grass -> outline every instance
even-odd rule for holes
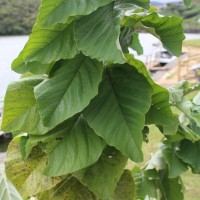
[[[185,187],[184,195],[185,193],[185,200],[200,200],[200,190],[198,187],[200,180],[200,175],[196,175],[192,173],[192,172],[188,170],[189,171],[185,173],[182,175],[182,179]],[[163,137],[163,135],[162,135],[157,127],[152,125],[151,127],[150,125],[149,143],[143,145],[144,158],[144,162],[140,165],[144,166],[144,165],[150,158],[151,154],[155,153],[159,148],[159,143]],[[130,162],[128,166],[128,168],[129,168],[133,167],[133,163]]]
[[[188,40],[184,41],[184,45],[187,46],[200,47],[200,39],[190,39],[192,40]]]

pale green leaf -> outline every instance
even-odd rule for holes
[[[15,188],[7,178],[4,170],[4,166],[0,165],[0,199],[3,200],[22,200],[22,198],[18,192]]]
[[[180,151],[177,151],[177,155],[180,159],[184,160],[182,161],[189,164],[189,165],[192,169],[193,173],[197,173],[200,174],[200,160],[199,156],[200,148],[200,143],[199,141],[194,143],[188,140],[183,140],[181,143],[180,147]]]
[[[95,197],[95,195],[91,193],[88,189],[81,184],[80,183],[79,181],[74,178],[69,176],[69,177],[55,187],[50,190],[39,194],[37,197],[38,200],[78,200],[99,200],[99,199]]]
[[[119,42],[120,28],[120,16],[121,12],[118,10],[114,10],[114,3],[104,7],[99,8],[98,10],[87,16],[82,17],[76,22],[75,27],[75,39],[77,43],[79,49],[86,55],[92,57],[90,58],[95,58],[100,61],[104,61],[114,63],[124,63],[125,61]]]
[[[167,171],[159,171],[159,175],[160,179],[159,183],[161,192],[161,196],[160,200],[182,200],[184,199],[183,190],[183,185],[182,181],[180,177],[174,178],[168,178],[168,174]]]
[[[70,60],[64,60],[56,64],[55,69],[51,74],[49,79],[46,80],[39,85],[35,89],[35,94],[38,106],[39,106],[39,112],[42,118],[44,124],[52,128],[67,119],[71,117],[75,114],[83,110],[89,103],[92,98],[97,95],[99,82],[101,81],[103,69],[103,64],[97,61],[85,56],[81,54]]]
[[[135,200],[136,195],[135,192],[135,184],[133,180],[131,172],[129,170],[125,170],[117,184],[115,191],[114,198],[112,199],[117,200]]]
[[[163,142],[161,147],[162,153],[166,163],[167,163],[169,170],[169,178],[175,178],[179,176],[183,173],[187,171],[188,169],[186,165],[182,160],[178,158],[176,153],[179,148],[179,143],[172,143],[166,140],[166,141]]]
[[[40,12],[37,21],[37,23],[41,24],[43,27],[47,27],[47,28],[51,27],[56,24],[63,23],[63,24],[69,21],[70,17],[75,17],[81,15],[87,15],[91,13],[100,7],[108,4],[112,2],[114,0],[82,0],[81,2],[78,0],[43,0],[40,8]]]
[[[98,197],[102,200],[114,199],[113,198],[114,194],[117,183],[123,173],[125,167],[127,162],[127,158],[114,148],[108,147],[103,153],[99,160],[95,164],[90,167],[73,174],[77,179],[91,191]]]
[[[42,134],[46,133],[49,129],[46,127],[44,127],[39,114],[38,111],[38,107],[36,103],[33,91],[35,86],[39,84],[43,79],[35,77],[30,77],[32,78],[27,78],[20,80],[21,81],[11,83],[8,87],[5,98],[4,103],[4,112],[2,124],[2,128],[5,132],[9,132],[16,131],[26,132],[30,134]]]
[[[155,180],[151,179],[145,175],[143,171],[136,167],[132,171],[132,175],[134,180],[136,193],[136,199],[145,199],[145,198],[147,195],[155,198],[157,197],[157,188]]]
[[[23,72],[27,71],[36,72],[43,72],[47,73],[49,68],[50,64],[55,62],[61,59],[69,59],[74,57],[78,52],[74,38],[74,33],[73,29],[74,27],[74,23],[63,25],[61,24],[52,29],[43,29],[37,26],[33,30],[32,34],[31,34],[29,39],[24,48],[20,54],[18,58],[15,59],[12,65],[12,69],[18,72]],[[39,69],[43,67],[45,69]],[[46,68],[47,72],[44,72]]]
[[[20,137],[17,137],[11,142],[8,148],[7,152],[5,165],[6,167],[6,172],[7,176],[9,179],[14,185],[22,195],[24,199],[25,198],[50,189],[62,181],[61,177],[50,178],[43,175],[42,172],[46,165],[47,160],[39,148],[35,148],[28,160],[23,160],[19,151],[19,143]]]
[[[107,70],[103,81],[100,86],[99,93],[91,102],[91,103],[86,109],[83,113],[90,126],[95,130],[96,134],[104,138],[107,144],[114,146],[131,159],[138,162],[142,161],[142,153],[141,149],[143,138],[142,132],[144,125],[145,119],[145,115],[149,108],[151,103],[151,98],[152,92],[151,88],[149,84],[144,77],[135,70],[132,66],[126,64],[124,65],[117,65]]]
[[[130,47],[131,48],[136,51],[138,55],[142,55],[143,53],[143,47],[141,45],[139,38],[139,34],[135,32],[133,36],[132,43]]]
[[[142,24],[147,27],[154,28],[156,33],[156,35],[161,41],[166,49],[173,54],[177,56],[180,56],[182,52],[182,42],[185,38],[184,34],[183,33],[183,28],[182,23],[183,19],[174,16],[172,17],[165,16],[165,17],[160,16],[155,12],[152,13],[146,16],[141,19]]]
[[[63,175],[74,172],[89,166],[96,162],[99,158],[102,152],[104,147],[104,143],[101,138],[96,135],[94,131],[90,128],[85,120],[80,116],[77,120],[73,125],[69,124],[69,126],[72,126],[71,129],[66,131],[67,127],[62,131],[65,132],[65,136],[62,140],[48,156],[48,164],[44,172],[47,176],[58,176]],[[66,123],[65,126],[68,127],[68,123]]]

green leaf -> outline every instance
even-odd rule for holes
[[[117,0],[121,3],[128,3],[136,5],[146,9],[149,9],[150,5],[150,1],[148,0]]]
[[[152,197],[157,198],[157,189],[155,180],[151,179],[146,176],[145,175],[143,171],[136,167],[132,170],[132,174],[136,188],[136,199],[145,199],[145,198],[147,195]]]
[[[114,3],[104,7],[99,8],[98,10],[87,16],[82,17],[76,22],[75,27],[75,39],[77,43],[79,49],[86,55],[92,57],[90,58],[95,58],[100,61],[104,61],[114,63],[124,63],[125,61],[119,42],[120,28],[120,16],[121,12],[118,10],[114,10]]]
[[[134,161],[138,162],[142,161],[142,154],[141,147],[143,139],[142,131],[144,126],[145,115],[149,108],[151,103],[151,98],[152,92],[151,88],[149,84],[144,77],[135,70],[132,66],[127,64],[123,65],[117,65],[107,70],[103,81],[100,86],[99,93],[91,102],[90,104],[83,113],[90,126],[95,130],[96,134],[104,138],[107,144],[115,147],[120,150],[123,154],[127,156]]]
[[[22,200],[22,198],[18,192],[8,179],[7,180],[6,175],[4,170],[4,166],[0,165],[0,199],[3,200]]]
[[[38,112],[38,107],[37,107],[33,91],[35,86],[39,84],[42,80],[40,77],[30,77],[32,78],[27,78],[20,80],[21,81],[11,83],[8,87],[5,98],[4,103],[4,112],[2,124],[2,128],[5,132],[9,132],[16,131],[26,132],[30,134],[44,134],[50,129],[48,128],[43,126],[40,116]]]
[[[53,63],[61,59],[69,59],[75,57],[76,54],[78,54],[78,50],[74,39],[74,30],[73,32],[74,23],[69,24],[71,25],[61,25],[55,27],[57,28],[49,29],[42,29],[36,25],[29,39],[24,48],[17,59],[13,62],[12,66],[13,70],[18,71],[20,68],[21,73],[22,58],[27,68],[32,68],[25,71],[29,70],[33,71],[32,66],[29,66],[29,63],[39,62],[43,65],[45,65]],[[36,66],[34,64],[34,70],[36,71],[35,67],[36,68],[40,68],[42,67],[40,65]]]
[[[135,200],[135,184],[133,180],[131,172],[129,170],[125,170],[117,184],[115,191],[114,198],[114,200],[123,200],[121,199],[128,200]]]
[[[192,2],[191,0],[184,0],[184,2],[185,6],[190,7],[190,6]]]
[[[70,60],[64,60],[56,64],[55,69],[50,76],[50,78],[46,80],[39,85],[35,89],[35,94],[40,114],[45,125],[53,128],[60,123],[67,119],[71,117],[75,114],[83,110],[89,103],[92,98],[97,95],[99,82],[101,81],[103,69],[103,64],[84,56],[81,54]]]
[[[58,177],[52,178],[44,176],[42,173],[43,170],[46,165],[47,160],[39,148],[35,148],[28,160],[23,160],[19,151],[19,143],[20,137],[16,137],[9,145],[7,152],[5,165],[6,167],[6,172],[7,176],[9,179],[14,185],[22,195],[23,199],[28,197],[50,189],[62,181],[62,177]]]
[[[100,199],[96,198],[94,194],[93,194],[85,187],[78,181],[75,178],[71,177],[67,177],[66,179],[55,187],[48,191],[46,191],[38,195],[37,198],[39,200],[46,200],[44,199],[53,200],[93,200],[98,200]]]
[[[183,190],[183,186],[182,181],[180,177],[174,178],[172,179],[168,178],[168,174],[167,171],[159,171],[159,175],[160,179],[159,183],[161,192],[161,200],[182,200],[184,199]]]
[[[177,156],[184,162],[189,164],[189,165],[192,169],[193,173],[195,173],[200,174],[200,160],[199,156],[200,148],[200,141],[194,143],[188,140],[183,140],[181,143],[180,147],[180,151],[177,151]]]
[[[32,150],[34,146],[40,145],[45,153],[48,154],[52,153],[52,152],[56,147],[56,146],[60,144],[60,143],[66,135],[66,133],[69,133],[74,126],[75,123],[77,122],[79,115],[76,115],[63,123],[59,125],[44,135],[29,135],[28,140],[26,143],[24,151],[25,157],[27,159]]]
[[[113,199],[114,194],[117,183],[119,180],[123,172],[127,162],[127,158],[120,153],[120,152],[113,148],[109,147],[103,153],[99,160],[95,164],[90,167],[73,174],[77,179],[91,191],[98,197],[103,200],[112,199]]]
[[[184,34],[183,33],[182,21],[184,21],[181,18],[173,16],[174,17],[170,17],[164,16],[166,17],[161,17],[156,13],[155,12],[146,16],[141,19],[142,24],[147,27],[153,28],[155,29],[156,35],[161,41],[166,49],[173,54],[177,56],[180,56],[182,52],[182,42],[185,38]]]
[[[139,38],[139,34],[135,32],[133,36],[132,43],[130,47],[131,48],[136,51],[138,55],[142,55],[143,53],[143,47],[141,45]]]
[[[37,21],[37,23],[41,24],[42,26],[47,28],[51,27],[56,24],[63,23],[63,24],[69,21],[70,17],[75,17],[81,15],[87,15],[91,13],[100,7],[108,4],[112,2],[112,0],[94,0],[96,1],[88,0],[82,0],[80,4],[80,1],[78,0],[43,0],[40,8],[40,12]]]
[[[145,76],[148,81],[150,84],[153,90],[152,100],[152,104],[150,109],[146,115],[146,119],[145,119],[147,124],[153,124],[166,126],[171,126],[175,124],[177,127],[177,121],[174,117],[169,104],[169,94],[168,90],[156,84],[152,79],[147,71],[146,67],[145,66],[140,60],[134,59],[133,55],[127,54],[126,57],[128,63],[135,67],[138,71],[140,73]],[[176,132],[177,128],[176,126],[174,129],[174,132]]]
[[[44,172],[47,176],[58,176],[63,175],[77,171],[81,169],[89,166],[96,162],[99,158],[102,152],[104,147],[104,143],[101,138],[96,135],[94,131],[90,128],[85,120],[80,116],[74,124],[65,124],[66,128],[62,131],[65,132],[65,136],[62,140],[48,156],[48,164]],[[70,129],[66,131],[69,125]]]
[[[172,143],[166,140],[166,141],[163,142],[161,147],[162,153],[166,163],[168,164],[169,172],[169,178],[175,178],[179,176],[183,173],[187,171],[188,169],[185,163],[177,157],[177,154],[176,154],[179,148],[179,143]]]

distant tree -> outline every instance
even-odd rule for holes
[[[33,0],[35,1],[29,0],[0,0],[0,35],[21,35],[30,34],[33,25],[37,15],[39,4],[40,6],[40,0]]]

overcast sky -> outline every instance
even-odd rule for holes
[[[182,1],[180,0],[156,0],[154,1],[161,2],[165,2],[163,3],[169,2],[173,2]]]

